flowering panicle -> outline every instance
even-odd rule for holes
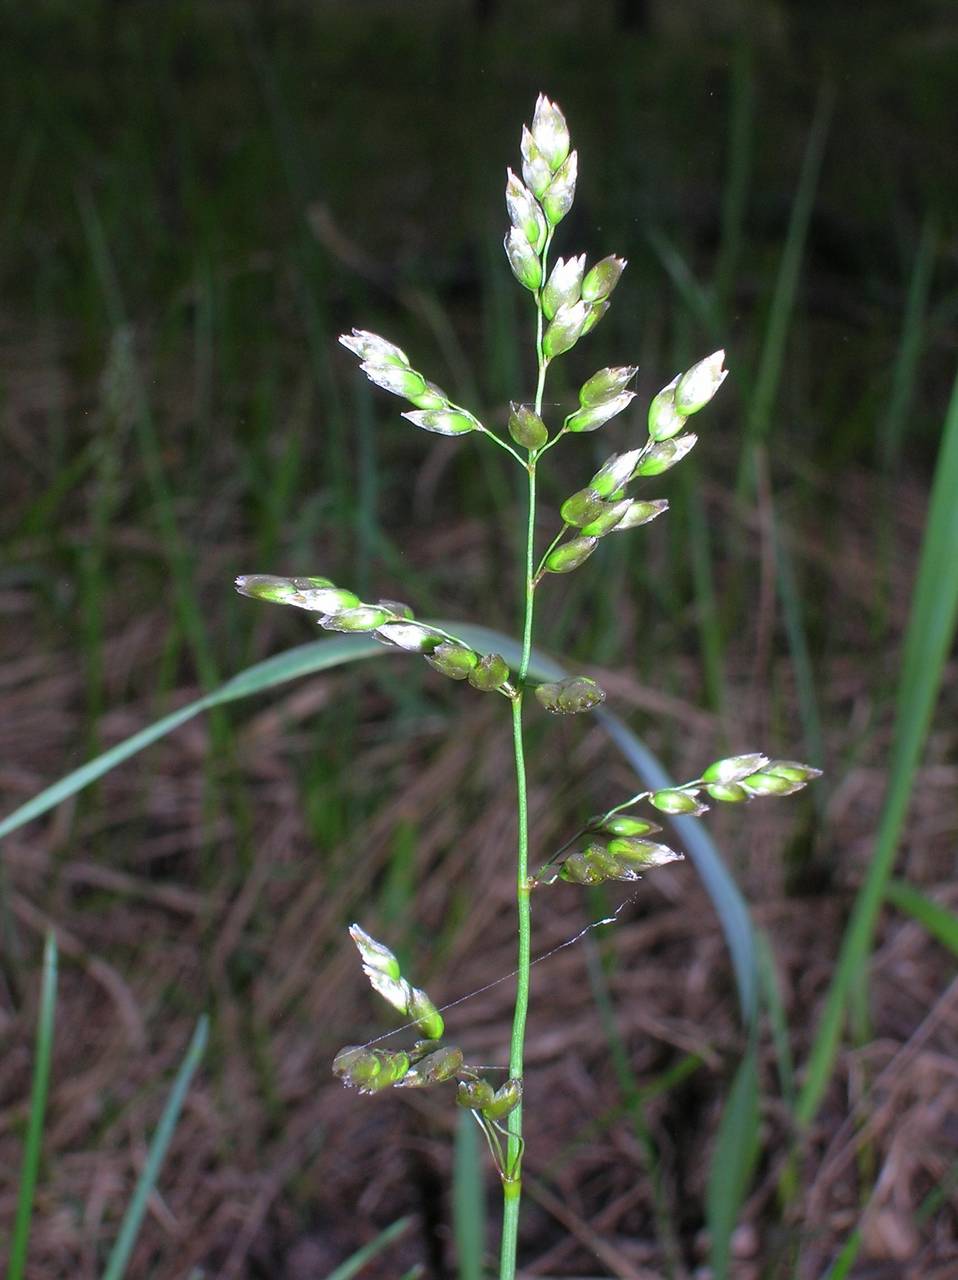
[[[411,368],[406,354],[398,347],[377,335],[364,330],[353,329],[351,335],[340,335],[339,342],[348,350],[359,357],[362,370],[373,384],[408,400],[416,406],[416,410],[404,412],[402,416],[420,428],[441,435],[456,436],[483,429],[482,425],[471,412],[453,403],[442,389]]]
[[[374,604],[364,603],[353,592],[335,587],[330,579],[319,577],[288,578],[253,574],[236,578],[236,588],[242,594],[255,599],[295,606],[314,613],[320,626],[329,631],[373,634],[381,643],[424,656],[434,669],[454,679],[467,681],[472,687],[484,692],[499,692],[508,697],[515,696],[508,665],[499,654],[481,654],[441,629],[415,621],[412,608],[400,602],[383,598]]]
[[[307,610],[326,631],[368,633],[395,649],[421,656],[437,673],[485,692],[497,692],[510,699],[519,790],[516,872],[519,949],[516,1001],[507,1080],[497,1088],[466,1063],[460,1047],[439,1043],[446,1030],[442,1014],[427,993],[408,982],[394,953],[355,923],[349,928],[371,987],[423,1036],[410,1048],[387,1050],[374,1041],[341,1049],[332,1070],[347,1085],[367,1094],[456,1083],[456,1102],[471,1112],[484,1135],[506,1191],[501,1275],[514,1277],[522,1156],[523,1046],[532,942],[528,889],[560,882],[588,887],[611,881],[633,882],[647,871],[683,860],[683,854],[664,841],[659,821],[702,817],[713,803],[735,804],[797,792],[820,773],[815,767],[754,752],[722,757],[688,782],[643,791],[590,820],[533,876],[529,875],[528,807],[523,754],[523,711],[526,692],[550,715],[578,715],[599,707],[607,695],[588,674],[535,682],[532,601],[545,576],[571,573],[592,556],[605,536],[646,525],[669,510],[667,499],[636,496],[629,488],[678,464],[698,442],[687,421],[710,404],[728,375],[720,349],[678,374],[651,399],[640,444],[611,453],[585,485],[560,502],[561,527],[535,567],[537,464],[559,440],[597,432],[618,418],[634,426],[635,364],[602,367],[579,385],[578,402],[555,429],[544,420],[544,389],[549,365],[590,333],[606,314],[627,263],[611,254],[589,264],[585,252],[550,260],[551,241],[574,202],[579,165],[564,114],[554,101],[540,94],[529,126],[522,126],[520,173],[507,169],[504,195],[509,226],[503,243],[511,271],[535,303],[537,380],[534,401],[510,403],[506,436],[496,434],[412,365],[404,350],[372,331],[357,329],[339,339],[372,384],[409,402],[403,417],[426,431],[450,437],[472,434],[492,440],[526,472],[529,497],[526,545],[521,569],[526,596],[522,651],[515,675],[499,653],[483,653],[445,629],[417,620],[409,606],[392,599],[368,602],[328,578],[246,575],[235,580],[242,594]]]
[[[698,412],[710,402],[728,375],[728,371],[723,368],[725,353],[719,350],[694,365],[684,373],[678,375],[652,399],[648,417],[649,435],[653,441],[668,441],[684,429],[686,418]]]

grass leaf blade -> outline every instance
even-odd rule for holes
[[[62,778],[8,815],[0,824],[0,840],[29,821],[42,815],[165,735],[209,708],[248,697],[289,681],[351,662],[391,652],[370,636],[336,636],[299,646],[249,667],[212,692],[150,725]],[[757,968],[752,927],[746,904],[706,831],[692,819],[672,819],[715,905],[731,952],[744,1019],[751,1022],[756,1004]],[[599,716],[609,734],[650,787],[661,788],[670,785],[670,778],[657,760],[620,719],[603,710]],[[516,641],[496,631],[477,625],[441,620],[437,623],[483,652],[497,651],[515,668],[522,650]],[[566,673],[563,667],[540,652],[533,652],[531,674],[546,679],[562,678]]]
[[[103,1280],[119,1280],[123,1277],[145,1213],[149,1196],[154,1188],[192,1078],[205,1050],[208,1037],[208,1018],[203,1014],[198,1022],[184,1058],[180,1066],[150,1145],[146,1161],[123,1219],[119,1233],[103,1274]]]
[[[927,896],[905,881],[892,880],[886,888],[886,899],[903,912],[911,916],[922,925],[928,934],[958,955],[958,915]]]
[[[746,903],[706,829],[695,818],[671,817],[670,822],[680,837],[713,903],[723,929],[733,965],[743,1020],[747,1025],[753,1021],[757,1011],[758,967],[753,927]],[[621,720],[602,709],[595,713],[612,739],[632,765],[638,775],[649,789],[658,790],[672,786],[672,781],[658,760]]]
[[[48,1093],[54,1031],[57,982],[58,951],[55,936],[51,931],[45,940],[35,1060],[27,1130],[18,1193],[17,1207],[6,1280],[19,1280],[24,1275],[43,1131],[44,1118]]]
[[[481,1157],[478,1139],[478,1128],[471,1113],[460,1108],[456,1130],[453,1181],[453,1216],[456,1247],[458,1280],[482,1280],[485,1245],[485,1209]]]
[[[352,661],[386,652],[379,643],[366,636],[342,636],[321,640],[297,647],[258,663],[233,677],[216,690],[160,719],[66,775],[12,812],[0,824],[0,839],[74,795],[143,749],[209,708],[249,696],[303,675],[312,674]]]
[[[366,1245],[355,1252],[344,1262],[327,1275],[326,1280],[350,1280],[370,1261],[391,1243],[400,1237],[408,1228],[412,1221],[412,1216],[406,1216],[397,1220],[384,1230]]]
[[[943,433],[905,641],[888,786],[878,830],[874,854],[855,903],[811,1053],[797,1111],[798,1122],[806,1126],[815,1115],[830,1078],[839,1045],[848,998],[852,985],[866,964],[879,910],[886,893],[919,762],[958,618],[958,502],[958,383],[956,379]]]
[[[848,1239],[833,1263],[825,1274],[822,1280],[846,1280],[857,1259],[862,1246],[863,1240],[860,1229],[856,1228]]]
[[[710,1235],[710,1261],[714,1280],[728,1280],[731,1251],[731,1239],[759,1151],[759,1093],[757,1040],[753,1033],[736,1073],[724,1108],[710,1167],[706,1198],[706,1213]]]

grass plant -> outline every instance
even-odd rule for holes
[[[208,1019],[204,1016],[199,1020],[181,1063],[149,1146],[144,1165],[124,1214],[119,1232],[104,1269],[103,1280],[124,1280],[132,1251],[140,1230],[150,1196],[154,1191],[169,1145],[175,1131],[192,1078],[204,1054],[208,1037]]]
[[[45,939],[32,1086],[18,1190],[16,1215],[10,1240],[6,1274],[7,1280],[21,1280],[26,1274],[30,1230],[36,1203],[36,1193],[51,1073],[56,1013],[58,970],[58,947],[55,934],[50,931]],[[102,1280],[123,1280],[146,1212],[149,1197],[153,1194],[193,1076],[204,1054],[208,1037],[208,1019],[204,1016],[199,1020],[176,1076],[148,1150],[146,1160],[124,1213],[119,1232],[102,1273]]]
[[[913,796],[915,777],[958,621],[958,565],[954,552],[958,542],[958,506],[953,499],[958,485],[958,385],[956,381],[945,423],[905,642],[887,790],[871,862],[856,899],[819,1024],[796,1108],[798,1122],[807,1127],[816,1115],[832,1073],[853,986],[864,976],[878,918],[893,870],[898,844]]]
[[[52,845],[59,870],[46,911],[85,933],[109,894],[64,897],[64,876],[78,857],[129,870],[127,852],[149,830],[147,799],[173,761],[191,770],[201,724],[186,725],[212,707],[255,697],[261,689],[283,696],[286,681],[326,672],[336,693],[309,729],[292,718],[293,784],[308,815],[310,875],[331,880],[326,843],[343,848],[334,872],[359,852],[348,845],[363,806],[349,792],[368,685],[340,679],[343,663],[388,654],[371,635],[325,637],[265,663],[254,662],[285,633],[264,614],[222,600],[223,563],[308,566],[317,544],[365,598],[378,581],[410,572],[405,538],[423,530],[400,515],[399,478],[413,450],[399,433],[376,436],[378,407],[367,387],[345,381],[332,359],[334,328],[344,314],[400,329],[403,346],[427,342],[457,398],[472,405],[501,403],[522,384],[529,327],[482,219],[453,208],[430,225],[436,250],[426,256],[408,229],[416,223],[409,193],[436,190],[424,177],[432,153],[469,155],[453,110],[378,151],[376,110],[348,101],[371,119],[368,148],[399,204],[394,237],[378,232],[374,197],[356,212],[357,236],[373,231],[370,261],[398,241],[405,256],[366,292],[357,272],[308,230],[317,203],[334,211],[352,207],[357,148],[334,124],[351,40],[331,37],[322,19],[238,40],[231,16],[187,7],[156,20],[156,36],[139,40],[136,12],[101,13],[103,51],[92,41],[95,5],[87,17],[23,10],[0,57],[24,109],[8,113],[11,159],[0,232],[8,315],[23,332],[55,335],[53,353],[38,373],[65,386],[47,419],[29,419],[43,467],[29,459],[18,495],[19,440],[5,434],[14,536],[6,538],[3,584],[18,608],[29,599],[30,651],[55,669],[64,634],[72,657],[92,677],[78,728],[64,700],[62,736],[23,745],[23,767],[6,773],[1,832],[11,854],[1,906],[5,935],[22,896],[40,906],[47,887],[25,876],[26,850],[40,858]],[[604,124],[602,191],[587,189],[583,228],[595,219],[631,259],[629,307],[611,312],[597,339],[647,367],[728,340],[735,372],[731,385],[788,492],[774,508],[778,587],[793,667],[803,740],[813,764],[822,764],[813,743],[819,719],[831,776],[847,787],[878,778],[896,675],[851,619],[860,604],[889,645],[902,626],[910,542],[919,546],[921,489],[940,426],[955,299],[944,295],[936,266],[949,236],[954,181],[942,170],[926,191],[919,166],[937,144],[952,96],[943,91],[931,38],[902,75],[899,49],[860,61],[874,80],[858,100],[854,81],[841,77],[826,162],[804,202],[793,201],[804,141],[809,141],[807,75],[756,33],[741,40],[727,83],[720,80],[721,43],[681,51],[688,88],[679,112],[673,97],[675,50],[618,41],[615,51],[589,36],[563,52],[563,28],[539,34],[571,97],[584,50],[608,68],[603,83],[580,97],[584,128],[593,109]],[[602,540],[586,572],[540,586],[551,591],[546,641],[552,649],[611,664],[626,652],[638,680],[654,678],[695,703],[683,660],[693,611],[711,700],[736,712],[751,621],[743,584],[753,569],[753,546],[715,521],[727,472],[735,469],[735,439],[716,448],[686,487],[680,530],[659,555],[629,552],[631,535]],[[853,974],[805,1074],[804,1026],[816,1016],[811,974],[793,961],[788,930],[769,928],[782,982],[782,999],[742,897],[700,823],[677,834],[711,890],[733,953],[736,989],[747,1020],[764,1008],[772,1021],[779,1076],[767,1066],[753,1077],[769,1164],[780,1136],[776,1077],[788,1112],[808,1079],[815,1089],[814,1120],[836,1104],[845,1009],[874,971],[877,1024],[886,992],[879,943],[902,928],[901,913],[953,948],[953,918],[932,870],[920,895],[913,862],[870,899],[871,928],[862,935],[857,910]],[[125,351],[147,403],[153,442],[142,436],[142,418],[93,438],[75,429],[75,398],[97,404],[96,372]],[[478,103],[470,134],[501,134],[504,104],[484,105],[481,67],[499,65],[517,83],[526,53],[504,29],[486,31],[480,54],[471,37],[451,53],[460,99]],[[390,844],[381,897],[363,906],[406,959],[421,814]],[[819,899],[802,894],[788,903],[795,922],[841,903],[841,887],[873,874],[848,851],[863,843],[836,818],[846,791],[838,791],[819,828],[820,870],[836,877]],[[453,464],[442,475],[470,519],[487,499],[510,518],[513,460],[502,449]],[[841,1253],[822,1218],[805,1221],[799,1173],[775,1222],[773,1198],[752,1201],[751,1222],[803,1249],[803,1231],[831,1238],[837,1276],[848,1273],[869,1240],[848,1224],[849,1249]],[[522,649],[504,637],[444,620],[447,574],[428,565],[416,578],[417,601],[428,619],[482,652],[500,652],[515,672]],[[379,663],[368,687],[392,703],[398,720],[446,715],[445,705],[401,659]],[[909,806],[894,852],[921,839],[940,782],[908,767],[908,753],[896,749],[888,801]],[[872,525],[859,507],[871,464],[889,474],[872,505],[879,527],[877,571],[887,576],[873,593],[848,550]],[[468,588],[484,618],[502,620],[505,518],[482,546],[497,550]],[[134,611],[154,620],[163,659],[134,645],[140,660],[118,684],[109,649]],[[382,82],[411,119],[413,99],[401,97],[410,69],[428,71],[423,53],[387,57],[388,31],[362,77]],[[211,903],[229,902],[245,883],[243,859],[209,860],[198,880]],[[715,105],[728,90],[729,142],[719,220],[711,222]],[[866,725],[849,728],[835,673],[853,656],[870,710]],[[540,468],[539,507],[551,506],[576,464],[564,445]],[[600,721],[638,769],[641,786],[670,786],[640,771],[652,756],[621,718]],[[598,1105],[595,1118],[569,1127],[569,1151],[578,1135],[611,1133],[633,1115]],[[805,220],[787,298],[774,238]],[[881,189],[859,180],[870,151],[865,119],[896,181]],[[918,1221],[929,1240],[935,1217],[948,1213],[953,1177],[925,1200]],[[673,1204],[688,1262],[700,1224],[698,1204]],[[75,812],[70,806],[29,833],[24,826],[117,769]],[[709,1195],[713,1260],[735,1215]],[[24,939],[8,939],[4,970],[27,986]],[[750,397],[749,366],[770,369],[761,424]],[[814,963],[827,978],[828,956],[842,945],[843,919],[821,941]],[[533,651],[530,677],[552,683],[569,674]],[[17,36],[44,28],[31,47],[29,79],[16,67]],[[123,104],[104,131],[92,82]],[[903,682],[899,701],[899,737],[923,682]],[[644,251],[645,210],[672,286]],[[946,602],[955,576],[946,554],[936,565],[934,582]],[[549,376],[552,401],[574,389],[560,359]],[[480,319],[460,344],[445,341],[475,302]],[[681,745],[664,719],[650,730],[658,751]],[[776,667],[777,732],[793,710]],[[239,947],[256,956],[267,930],[253,920]],[[704,175],[694,201],[676,200],[690,170]],[[725,1125],[713,1186],[724,1161],[740,1162]],[[714,283],[695,280],[718,234]],[[406,287],[422,278],[430,305],[417,311]],[[4,380],[5,411],[17,412],[15,370]],[[752,896],[762,871],[738,859]],[[801,1173],[814,1177],[814,1122]],[[55,50],[83,50],[64,75]],[[485,165],[473,163],[463,187],[471,196]],[[812,528],[830,543],[828,566],[819,558]],[[638,633],[618,598],[638,601]],[[89,540],[76,495],[90,495]],[[116,960],[135,990],[135,957]],[[387,153],[402,156],[403,182],[388,168]],[[662,1061],[650,1070],[682,1095]],[[894,166],[907,129],[907,174]],[[216,1153],[233,1161],[228,1125]],[[72,1006],[81,981],[65,984],[61,999]],[[359,910],[344,896],[337,926]],[[116,795],[115,839],[103,820]],[[906,268],[899,307],[896,247]],[[717,1089],[715,1065],[693,1067]],[[323,487],[310,489],[322,448]],[[62,823],[84,839],[62,845]],[[243,672],[218,686],[215,669]],[[941,645],[928,647],[931,682]],[[530,775],[546,774],[532,747]],[[318,964],[332,938],[315,941]],[[741,468],[751,468],[751,448],[742,449]]]
[[[600,322],[627,263],[612,255],[587,268],[585,254],[548,263],[553,236],[574,202],[578,165],[564,115],[556,104],[540,94],[531,126],[522,128],[522,179],[508,170],[505,201],[511,225],[503,244],[513,275],[534,301],[535,394],[529,403],[513,402],[507,424],[511,443],[416,370],[401,347],[361,328],[340,339],[373,384],[413,404],[402,416],[425,431],[452,438],[473,435],[505,452],[525,475],[526,525],[520,556],[522,641],[515,670],[500,652],[474,649],[462,633],[417,620],[410,606],[388,599],[369,602],[325,577],[240,576],[236,584],[242,595],[308,610],[326,631],[373,635],[383,644],[422,656],[439,674],[505,698],[510,707],[516,783],[515,892],[517,947],[515,1002],[506,1081],[496,1089],[456,1046],[441,1046],[445,1019],[427,994],[407,981],[393,952],[355,923],[350,930],[372,987],[422,1036],[410,1050],[382,1050],[376,1040],[342,1048],[332,1067],[345,1083],[371,1095],[387,1088],[431,1087],[457,1080],[457,1103],[472,1113],[488,1144],[503,1190],[499,1280],[515,1280],[524,1152],[523,1104],[526,1027],[530,994],[533,893],[559,880],[584,886],[639,879],[639,873],[683,856],[654,838],[662,829],[654,819],[631,812],[640,805],[673,818],[697,818],[709,810],[708,799],[731,805],[799,791],[819,770],[750,751],[715,761],[687,783],[654,785],[594,817],[535,870],[530,840],[524,704],[529,693],[551,715],[587,714],[606,699],[597,682],[586,674],[536,682],[531,678],[536,594],[555,576],[578,570],[607,535],[645,525],[669,509],[666,499],[629,497],[629,484],[664,473],[682,460],[698,442],[687,421],[709,404],[727,377],[721,350],[674,377],[649,403],[646,440],[633,450],[609,456],[587,484],[560,504],[561,525],[543,551],[538,538],[538,481],[543,458],[561,439],[599,430],[633,402],[634,366],[603,367],[581,385],[576,406],[551,431],[544,418],[547,373]],[[709,1204],[716,1274],[727,1274],[729,1237],[757,1150],[756,1041],[752,1033],[723,1123]],[[754,1025],[754,965],[738,959],[744,1011]]]

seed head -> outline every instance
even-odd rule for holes
[[[530,190],[518,179],[511,169],[507,170],[506,199],[507,209],[513,228],[518,230],[537,254],[542,250],[547,232],[546,219],[542,209]]]
[[[644,501],[635,500],[615,526],[614,531],[624,531],[635,528],[650,522],[666,511],[669,505],[668,500],[660,499]]]
[[[274,603],[295,604],[299,594],[292,580],[271,575],[252,574],[238,576],[235,580],[236,589],[241,594],[250,598]]]
[[[384,642],[409,652],[422,653],[431,652],[441,641],[440,637],[419,624],[412,622],[395,622],[389,621],[377,628],[376,637]]]
[[[699,801],[694,793],[676,789],[664,789],[653,793],[650,797],[650,803],[659,810],[671,815],[699,816],[708,811],[708,806]]]
[[[664,844],[635,837],[623,836],[612,839],[608,845],[608,853],[624,864],[649,868],[661,866],[682,859],[682,855]]]
[[[426,1087],[444,1082],[456,1077],[463,1066],[463,1054],[461,1049],[450,1046],[435,1051],[422,1058],[405,1074],[398,1087],[408,1088],[415,1087]]]
[[[612,454],[589,482],[589,488],[602,497],[607,498],[621,489],[633,476],[642,452],[639,448],[620,454]]]
[[[539,449],[549,440],[548,430],[540,417],[531,406],[512,403],[508,424],[509,433],[515,442],[528,449]]]
[[[433,433],[448,436],[462,435],[477,429],[480,425],[476,419],[461,409],[416,410],[404,412],[402,416],[417,426]]]
[[[764,765],[763,772],[789,780],[803,785],[809,781],[821,776],[822,770],[796,761],[775,760]]]
[[[491,1100],[480,1109],[487,1118],[494,1120],[502,1119],[513,1111],[519,1104],[522,1098],[522,1081],[518,1079],[509,1079],[496,1091]]]
[[[586,676],[577,676],[538,685],[535,690],[535,697],[545,709],[554,714],[572,715],[587,712],[603,702],[606,696],[595,680]]]
[[[668,470],[684,458],[697,442],[698,437],[694,433],[688,432],[673,439],[655,443],[645,451],[634,472],[634,477],[658,475]]]
[[[409,360],[405,353],[396,345],[369,331],[353,329],[351,335],[341,335],[339,339],[340,343],[364,362],[375,364],[390,364],[409,367]]]
[[[561,506],[560,511],[563,521],[567,524],[575,526],[581,526],[588,523],[600,515],[605,508],[605,501],[595,489],[588,488],[571,495]]]
[[[540,94],[536,103],[531,132],[532,140],[553,173],[562,165],[569,153],[570,139],[568,127],[563,113],[558,105],[548,99],[544,94]]]
[[[571,208],[574,200],[577,177],[577,152],[572,151],[558,170],[549,186],[542,197],[542,207],[549,224],[554,227],[564,218]]]
[[[398,960],[391,950],[368,934],[357,922],[349,926],[349,934],[360,954],[364,970],[369,977],[373,971],[395,979],[401,978],[401,971]]]
[[[685,416],[678,411],[675,402],[675,389],[681,375],[677,376],[653,398],[649,406],[648,427],[651,438],[656,441],[668,440],[683,430],[685,425]]]
[[[613,292],[627,264],[627,260],[611,255],[596,263],[585,276],[582,287],[582,296],[585,301],[592,303],[603,301]]]
[[[523,124],[521,141],[522,169],[523,179],[528,187],[536,197],[541,197],[552,180],[552,172],[549,163],[536,144],[532,134],[527,127]]]
[[[334,614],[325,615],[319,618],[320,626],[327,630],[350,633],[360,633],[374,631],[390,619],[389,611],[375,606],[361,604]]]
[[[719,350],[693,366],[680,377],[675,388],[675,405],[680,413],[687,416],[696,413],[712,399],[728,375],[728,371],[722,368],[725,356],[724,350]]]
[[[585,303],[579,301],[571,305],[559,307],[553,319],[546,330],[543,339],[543,352],[550,359],[571,349],[584,331],[589,315],[589,310]]]
[[[476,664],[468,674],[467,678],[470,685],[478,690],[489,692],[497,691],[508,680],[510,672],[507,662],[500,655],[494,653],[481,656]]]
[[[456,680],[466,680],[479,662],[479,654],[467,647],[450,641],[443,641],[427,657],[427,661],[440,673]]]
[[[542,293],[542,309],[547,320],[551,320],[555,315],[559,307],[572,305],[579,300],[585,266],[585,253],[569,259],[558,258]]]
[[[598,371],[582,386],[579,393],[580,405],[584,408],[594,407],[616,396],[625,389],[638,371],[638,366],[604,368]]]
[[[423,376],[410,368],[394,364],[375,363],[370,361],[365,361],[359,366],[373,384],[383,389],[411,400],[421,397],[427,389],[427,383]]]
[[[588,846],[584,851],[571,854],[563,863],[559,873],[560,877],[567,882],[588,886],[602,883],[610,879],[636,879],[636,872],[624,869],[608,852],[606,846],[596,843]]]
[[[570,572],[577,568],[591,555],[598,543],[598,538],[583,536],[574,538],[568,542],[555,548],[546,558],[545,567],[550,573],[563,573]]]
[[[493,1101],[494,1093],[492,1086],[488,1081],[481,1079],[479,1080],[461,1080],[458,1085],[456,1102],[459,1106],[471,1110],[482,1110]]]
[[[709,783],[722,783],[737,782],[765,767],[769,762],[768,757],[759,753],[748,753],[721,759],[710,764],[703,772],[702,780]]]
[[[566,422],[566,429],[572,432],[588,432],[596,430],[627,407],[635,397],[635,393],[631,391],[623,391],[616,395],[590,407],[580,409],[569,417]]]
[[[630,815],[615,815],[602,824],[601,830],[613,836],[630,837],[643,836],[661,831],[661,827],[651,820],[636,818]]]
[[[347,1046],[335,1056],[331,1069],[348,1086],[358,1088],[361,1093],[372,1094],[398,1083],[410,1068],[410,1057],[405,1051],[393,1052],[377,1049],[368,1049],[361,1046]]]
[[[769,772],[761,771],[743,778],[740,785],[752,796],[786,796],[802,789],[804,783],[797,783]]]
[[[751,798],[749,794],[740,783],[710,783],[704,788],[711,798],[724,803],[741,803],[747,801]]]
[[[444,1020],[429,996],[421,989],[409,988],[408,998],[403,1012],[411,1019],[415,1020],[420,1031],[430,1040],[436,1040],[442,1037],[444,1030]]]
[[[585,536],[601,537],[617,528],[622,521],[628,514],[633,503],[632,499],[625,498],[619,501],[605,504],[601,512],[581,528],[581,533]]]
[[[444,390],[429,380],[425,380],[425,389],[419,394],[407,397],[420,409],[436,409],[448,407],[450,402],[448,397]]]
[[[607,300],[601,300],[594,303],[587,303],[587,316],[580,335],[583,336],[592,331],[609,310],[610,304]]]
[[[540,258],[523,233],[513,226],[505,237],[504,246],[509,263],[514,275],[521,285],[531,291],[538,290],[542,282],[542,268]]]

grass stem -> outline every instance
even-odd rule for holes
[[[512,701],[512,722],[517,791],[517,851],[516,888],[518,939],[516,994],[510,1049],[509,1077],[522,1082],[524,1066],[524,1045],[529,996],[531,961],[531,891],[528,872],[529,860],[528,808],[522,720],[523,688],[529,669],[532,651],[535,588],[536,462],[536,451],[529,452],[527,522],[524,554],[523,637],[516,696]],[[515,1280],[521,1190],[521,1162],[524,1145],[522,1134],[522,1102],[508,1116],[508,1148],[503,1180],[503,1216],[500,1257],[500,1280]],[[541,415],[548,360],[543,349],[544,318],[541,288],[536,294],[536,347],[538,375],[534,410]],[[541,255],[543,283],[547,278],[547,261],[552,235],[550,228]]]

